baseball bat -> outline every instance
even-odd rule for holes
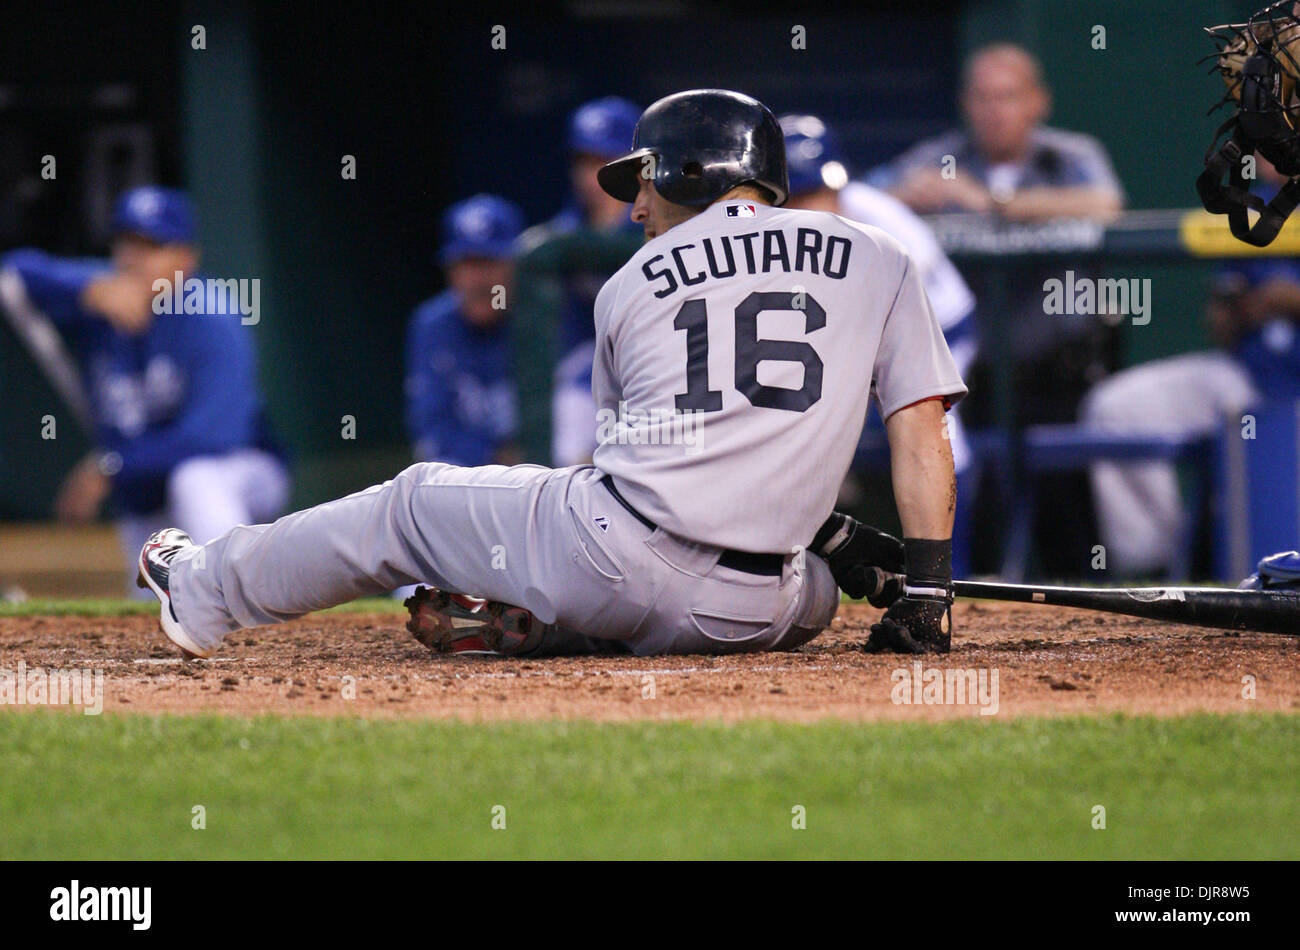
[[[1300,636],[1300,592],[1290,591],[1183,587],[1119,588],[1054,587],[957,580],[954,584],[956,596],[1084,608],[1176,623],[1224,629]]]

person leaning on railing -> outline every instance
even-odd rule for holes
[[[995,221],[1033,222],[1066,216],[1110,220],[1124,207],[1124,193],[1103,145],[1091,136],[1045,126],[1052,102],[1036,58],[1020,47],[1000,43],[975,52],[966,64],[961,93],[964,127],[921,142],[869,175],[868,183],[890,192],[918,213],[965,212],[987,215]],[[1042,286],[1050,278],[1060,279],[1068,266],[1080,277],[1089,277],[1085,266],[1055,263],[1017,267],[1012,278],[994,288],[993,279],[972,268],[964,274],[981,304],[976,319],[990,344],[980,362],[1004,360],[1015,398],[1010,410],[1017,425],[1075,422],[1082,395],[1113,368],[1118,350],[1117,328],[1092,314],[1046,314]],[[1039,527],[1039,548],[1045,552],[1049,574],[1069,575],[1079,567],[1072,552],[1089,549],[1082,542],[1092,529],[1087,520],[1087,487],[1077,475],[1051,476],[1052,486],[1044,491],[1061,502],[1058,513]],[[986,403],[991,387],[979,385],[978,368],[970,414],[974,420],[992,415]],[[997,298],[1007,301],[997,314],[986,309]]]

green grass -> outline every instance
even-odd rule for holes
[[[116,616],[157,614],[158,602],[152,598],[148,600],[108,599],[97,598],[47,599],[37,598],[15,603],[0,602],[0,617],[27,616]],[[398,613],[405,612],[401,602],[392,598],[364,598],[326,610],[324,613]]]
[[[1299,858],[1300,717],[1280,715],[982,721],[854,724],[471,724],[357,719],[85,716],[45,711],[0,713],[0,858],[445,858],[639,857],[644,858]],[[492,806],[504,805],[507,828],[492,830]],[[806,808],[806,830],[791,829],[793,806]],[[206,830],[190,828],[195,805],[206,808]],[[1106,830],[1092,829],[1094,805],[1106,807]]]
[[[123,599],[89,598],[50,599],[35,598],[13,603],[0,601],[0,617],[45,616],[107,616],[144,615],[156,613],[159,608],[155,599],[135,601]]]

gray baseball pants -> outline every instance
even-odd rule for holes
[[[207,544],[178,554],[171,567],[170,592],[177,619],[200,645],[214,648],[230,630],[286,621],[310,612],[417,582],[526,608],[549,627],[541,653],[629,651],[638,655],[747,652],[792,649],[816,636],[833,619],[840,598],[826,561],[807,553],[785,557],[780,577],[752,574],[717,564],[722,551],[647,526],[615,500],[592,465],[553,469],[530,465],[465,468],[438,462],[412,465],[384,484],[283,517],[272,524],[237,527]]]

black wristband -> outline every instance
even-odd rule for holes
[[[906,576],[909,585],[935,586],[950,587],[952,583],[952,539],[936,540],[912,538],[903,539],[907,567]]]

